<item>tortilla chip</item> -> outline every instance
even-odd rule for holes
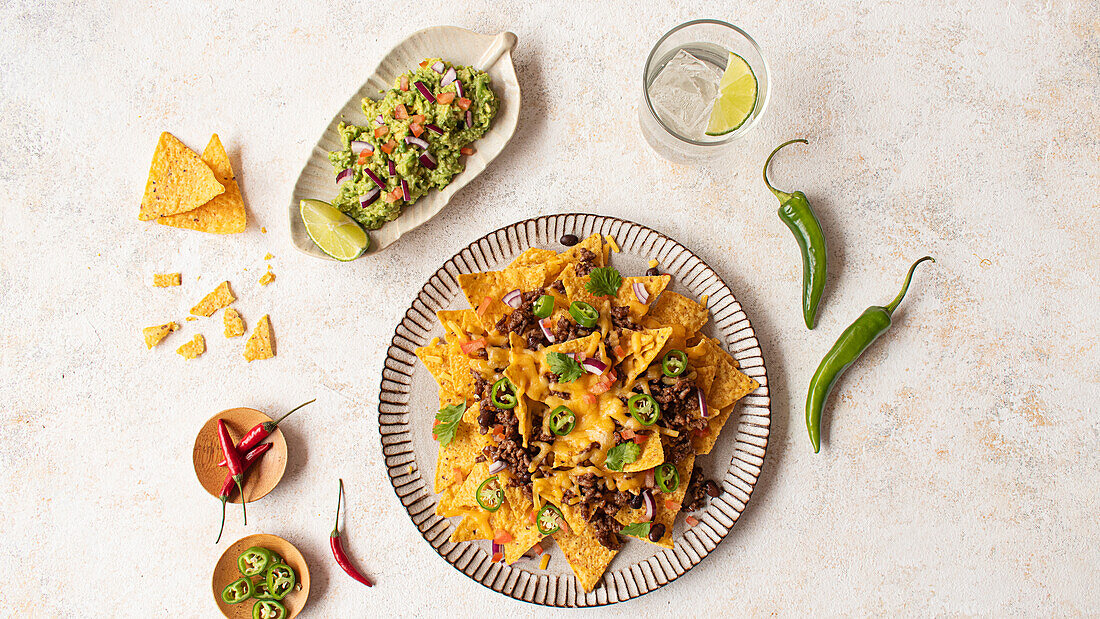
[[[584,521],[583,527],[575,528],[571,523],[569,531],[562,529],[552,535],[562,551],[579,583],[586,592],[591,591],[598,584],[607,568],[618,552],[610,550],[599,543],[591,526]],[[572,511],[573,507],[566,505],[562,507],[564,513]],[[567,517],[567,521],[572,522],[575,520]]]
[[[510,267],[502,271],[491,271],[458,275],[458,282],[471,306],[475,309],[481,325],[487,331],[493,328],[498,321],[513,310],[501,301],[504,295],[514,290],[525,292],[542,289],[547,269],[544,265],[525,266]]]
[[[551,250],[532,247],[522,253],[513,260],[508,267],[529,266],[539,264],[544,264],[549,261],[556,259],[558,256],[557,252]]]
[[[662,325],[671,325],[676,324],[684,326],[687,332],[699,332],[709,320],[709,310],[704,306],[691,299],[672,291],[664,291],[650,309],[648,316]]]
[[[672,334],[672,329],[668,327],[638,331],[623,331],[619,344],[626,354],[619,364],[624,385],[628,385],[647,369],[664,347],[665,343]]]
[[[181,273],[175,273],[161,274],[157,273],[153,275],[153,285],[156,287],[164,287],[181,286]]]
[[[143,336],[148,349],[150,349],[157,345],[168,335],[172,332],[177,330],[181,327],[175,322],[171,322],[161,325],[148,327],[143,329]]]
[[[269,359],[276,355],[274,340],[270,322],[269,316],[265,314],[259,320],[252,334],[246,343],[244,355],[245,359],[249,362],[256,360]]]
[[[243,233],[246,228],[246,212],[241,194],[229,160],[217,134],[213,134],[202,156],[202,161],[206,163],[224,188],[224,192],[197,207],[178,214],[168,214],[157,219],[157,223],[169,226],[217,234]]]
[[[446,331],[445,339],[449,343],[463,343],[487,334],[482,326],[475,311],[471,309],[463,310],[443,310],[436,313],[437,318]]]
[[[449,359],[447,346],[436,344],[415,349],[414,353],[420,360],[433,376],[438,384],[440,389],[449,393],[453,391],[451,384]]]
[[[276,278],[275,274],[269,270],[258,280],[258,283],[263,286],[266,286],[275,280]]]
[[[477,419],[480,411],[478,402],[467,407],[457,427],[455,437],[445,446],[441,445],[438,451],[434,483],[434,491],[438,493],[447,488],[459,486],[463,483],[474,464],[474,460],[491,441],[490,435],[480,435]],[[449,403],[441,395],[441,408]],[[428,415],[433,419],[436,411],[429,411]],[[437,512],[444,507],[442,500]]]
[[[603,247],[603,239],[600,234],[594,233],[567,250],[559,254],[559,258],[563,263],[562,268],[569,264],[576,263],[581,261],[581,250],[586,249],[595,255],[595,260],[592,262],[598,267],[607,265],[606,254]]]
[[[739,371],[730,361],[723,359],[721,364],[717,365],[714,381],[711,386],[710,392],[712,396],[708,401],[708,407],[712,405],[717,409],[723,409],[755,390],[760,385],[757,381]]]
[[[170,133],[164,132],[160,137],[152,162],[138,218],[144,221],[194,210],[225,191],[225,187],[219,182],[211,168],[196,154]]]
[[[623,473],[637,472],[653,468],[664,462],[664,452],[660,433],[652,432],[649,437],[642,445],[642,451],[639,457],[635,462],[628,464],[623,467]]]
[[[513,540],[504,544],[504,559],[507,564],[512,564],[521,557],[535,544],[542,540],[545,536],[540,533],[536,525],[530,521],[529,514],[534,509],[531,500],[517,487],[511,485],[504,488],[506,499],[505,505],[500,511],[508,510],[511,516],[505,528],[512,535]]]
[[[191,314],[208,317],[212,315],[218,310],[229,305],[237,299],[230,290],[229,281],[223,281],[215,290],[208,294],[197,304],[190,311]]]
[[[711,400],[710,395],[715,375],[717,371],[717,366],[703,366],[694,368],[697,374],[696,385],[700,388],[707,398],[708,406]]]
[[[446,352],[452,393],[469,401],[476,399],[476,381],[471,371],[471,359],[463,353],[458,344],[448,344]]]
[[[185,359],[190,360],[194,359],[202,355],[206,349],[204,337],[200,334],[196,334],[191,341],[181,346],[177,349],[177,353],[184,357]]]
[[[224,332],[225,338],[230,338],[242,336],[245,332],[245,327],[241,315],[233,307],[228,307],[223,314]]]
[[[691,441],[698,455],[705,455],[711,452],[719,437],[721,432],[736,406],[736,402],[721,410],[717,415],[711,416],[708,420],[708,425],[706,434],[693,436]]]
[[[665,535],[657,542],[652,542],[646,537],[644,541],[666,548],[672,548],[674,544],[672,538],[674,524],[681,507],[690,479],[696,454],[692,454],[675,464],[681,480],[676,490],[671,493],[655,492],[654,497],[657,508],[653,523],[662,523],[665,527]],[[644,508],[634,509],[622,509],[615,517],[623,526],[644,521]],[[665,503],[671,501],[674,507],[670,509]]]

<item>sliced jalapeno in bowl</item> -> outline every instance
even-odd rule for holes
[[[537,299],[533,305],[532,312],[534,316],[541,319],[549,317],[553,311],[555,303],[554,297],[550,295],[542,295]]]
[[[253,605],[252,615],[253,619],[285,619],[288,615],[288,610],[281,602],[274,600],[259,600]]]
[[[276,563],[274,554],[267,549],[259,546],[255,546],[247,549],[239,556],[237,562],[240,573],[249,577],[262,574],[272,565]]]
[[[655,481],[662,492],[671,493],[677,489],[680,483],[680,479],[678,471],[674,465],[670,463],[663,463],[656,468],[655,473]]]
[[[577,323],[586,328],[592,328],[596,326],[599,318],[599,312],[591,305],[585,302],[579,301],[573,301],[570,305],[568,310],[570,314]]]
[[[677,349],[673,349],[666,354],[662,361],[662,371],[665,376],[670,377],[677,377],[683,374],[687,370],[688,366],[687,356],[685,352]]]
[[[553,434],[559,436],[565,436],[571,433],[576,424],[576,417],[574,412],[567,406],[562,405],[555,408],[550,415],[549,424],[550,429]]]
[[[638,422],[644,426],[652,426],[660,418],[661,412],[659,403],[650,395],[642,393],[636,394],[629,399],[627,404],[629,412]]]
[[[268,571],[266,580],[268,589],[274,600],[281,600],[287,596],[293,589],[297,581],[295,572],[290,566],[283,564],[277,564],[270,567]]]
[[[267,586],[266,573],[254,579],[252,584],[253,588],[252,597],[258,600],[271,600],[275,599]]]
[[[495,512],[500,509],[504,501],[504,492],[500,485],[498,477],[494,475],[483,481],[479,486],[476,492],[475,497],[479,505],[488,512]]]
[[[540,510],[536,518],[536,525],[540,534],[545,535],[551,535],[559,530],[564,519],[562,512],[555,506],[551,504],[546,504]]]
[[[513,409],[518,403],[518,399],[515,394],[515,389],[510,380],[506,378],[502,378],[493,384],[491,391],[491,400],[493,405],[500,409]]]
[[[242,577],[232,582],[224,588],[221,596],[223,601],[228,604],[238,604],[252,597],[253,589],[251,580],[246,577]]]

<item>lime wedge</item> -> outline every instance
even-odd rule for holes
[[[351,261],[362,255],[368,247],[370,240],[363,228],[354,220],[330,204],[320,200],[304,199],[300,203],[300,214],[310,237],[323,252],[339,261]]]
[[[720,80],[718,95],[714,103],[708,125],[705,134],[713,136],[723,135],[735,130],[744,124],[755,108],[757,97],[757,80],[749,65],[742,57],[730,52],[727,66]]]

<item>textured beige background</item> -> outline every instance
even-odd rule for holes
[[[433,2],[415,10],[402,3],[277,2],[263,8],[227,3],[114,5],[13,0],[0,7],[0,526],[1,615],[211,616],[209,572],[222,548],[213,546],[218,505],[194,480],[190,455],[194,433],[213,412],[236,405],[279,411],[316,395],[320,401],[286,426],[293,454],[284,483],[252,509],[249,528],[230,517],[226,538],[264,530],[294,540],[314,566],[309,616],[399,614],[532,614],[537,610],[478,587],[435,555],[402,512],[380,464],[375,407],[382,354],[402,311],[438,263],[479,235],[529,215],[580,210],[624,216],[669,233],[703,256],[730,283],[761,336],[775,398],[774,433],[761,483],[741,521],[712,557],[673,585],[606,613],[736,614],[1100,614],[1100,362],[1097,346],[1100,234],[1100,7],[1096,1],[743,3],[571,3]],[[519,130],[508,150],[437,218],[376,258],[339,266],[298,255],[290,248],[285,212],[293,181],[320,129],[388,48],[412,31],[437,23],[518,34],[515,59],[524,94]],[[774,67],[773,105],[762,125],[723,162],[697,169],[665,163],[646,148],[634,122],[642,62],[654,40],[678,22],[701,16],[728,18],[755,34]],[[160,131],[170,130],[198,151],[217,130],[232,156],[253,219],[246,234],[225,239],[141,223],[135,218],[153,148]],[[818,360],[841,329],[867,305],[891,299],[907,263],[927,252],[939,261],[921,271],[892,331],[841,381],[828,417],[824,453],[811,454],[802,420],[804,390]],[[763,158],[777,142],[806,135],[813,144],[785,152],[773,170],[778,185],[807,191],[829,233],[831,277],[817,330],[801,327],[797,251],[758,175]],[[279,357],[247,365],[239,355],[244,342],[223,340],[219,317],[186,324],[159,349],[145,351],[139,328],[183,316],[193,303],[222,279],[231,280],[249,330],[266,311],[278,336]],[[338,475],[348,483],[348,545],[379,586],[366,591],[337,571],[326,546]],[[209,353],[185,363],[173,350],[197,332],[207,335]],[[153,271],[182,271],[182,288],[153,289]],[[265,252],[274,253],[275,284],[258,287]]]

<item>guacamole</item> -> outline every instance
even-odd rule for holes
[[[464,168],[462,156],[474,152],[467,145],[485,135],[499,107],[499,101],[492,89],[490,75],[471,67],[455,66],[434,57],[421,62],[419,67],[397,78],[381,100],[363,99],[362,109],[369,122],[364,126],[342,123],[338,127],[343,149],[329,153],[340,191],[332,204],[371,231],[399,216],[403,207],[414,202],[429,191],[446,187]]]

